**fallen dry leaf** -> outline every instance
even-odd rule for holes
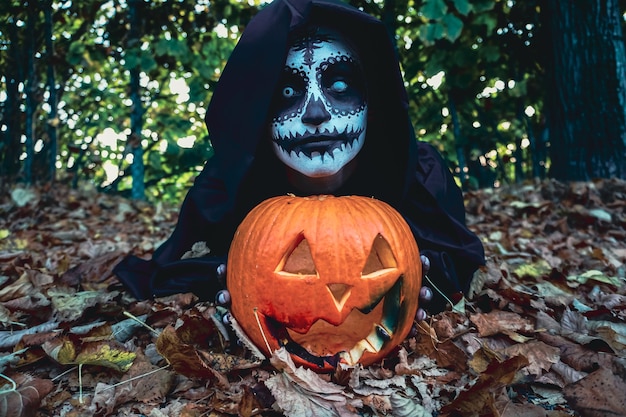
[[[500,417],[564,417],[570,414],[558,411],[549,411],[539,406],[532,404],[520,404],[511,400],[504,390],[501,390],[500,395],[498,395],[494,404],[494,415],[498,415]]]
[[[260,362],[255,359],[248,359],[244,357],[226,353],[227,343],[222,337],[217,321],[209,318],[215,311],[215,307],[210,307],[201,311],[197,307],[187,312],[180,318],[175,326],[170,325],[165,328],[158,337],[156,343],[157,350],[172,366],[176,371],[189,377],[212,379],[217,379],[225,383],[224,375],[234,370],[242,370],[258,366]]]
[[[107,367],[121,372],[125,372],[131,367],[137,353],[129,351],[122,345],[114,341],[104,341],[80,343],[76,339],[65,336],[61,336],[43,343],[42,348],[48,356],[63,365],[91,365]]]
[[[27,273],[23,273],[17,280],[10,284],[3,286],[0,290],[0,302],[4,302],[25,296],[30,294],[34,292],[32,283],[31,283]]]
[[[440,367],[462,371],[467,370],[467,359],[460,348],[450,339],[444,340],[440,340],[435,330],[425,321],[418,324],[418,335],[413,349],[421,354],[433,358]]]
[[[617,376],[609,369],[605,368],[600,368],[579,381],[565,387],[564,392],[565,398],[569,400],[570,405],[584,417],[617,416],[626,416],[626,380]]]
[[[419,402],[414,399],[394,393],[390,395],[390,401],[392,412],[393,417],[430,417],[433,415],[427,411]]]
[[[560,358],[560,352],[559,348],[548,345],[540,341],[531,341],[531,342],[520,344],[516,344],[506,348],[503,352],[507,357],[522,356],[526,357],[530,364],[524,368],[524,372],[536,378],[541,376],[552,367],[552,365],[558,362]]]
[[[444,415],[453,412],[457,412],[466,417],[482,415],[483,410],[493,410],[495,401],[494,393],[513,382],[516,378],[519,370],[529,365],[527,358],[520,356],[516,356],[501,362],[494,360],[488,367],[479,377],[475,384],[471,386],[468,390],[464,391],[451,403],[443,407],[441,411]]]
[[[10,382],[4,377],[0,384],[0,416],[7,417],[28,417],[34,415],[36,410],[44,397],[51,392],[54,386],[53,382],[49,380],[37,378],[24,374],[13,374],[9,376],[14,381]],[[17,386],[14,390],[10,388],[13,383]]]
[[[311,370],[296,366],[284,347],[274,352],[270,360],[278,372],[264,382],[272,393],[278,406],[286,415],[294,417],[357,417],[356,408],[350,405],[350,395],[340,386],[324,380],[317,374]]]
[[[130,401],[136,401],[146,403],[158,401],[164,398],[171,390],[174,384],[176,374],[168,369],[150,364],[143,356],[142,359],[135,362],[119,383],[115,385],[110,385],[102,383],[97,385],[89,409],[95,415],[109,415],[120,405]]]
[[[168,362],[176,372],[191,378],[198,378],[207,380],[224,379],[219,372],[208,366],[199,358],[197,348],[193,345],[184,343],[180,338],[173,326],[167,326],[160,334],[157,340],[156,345],[158,351]]]
[[[509,332],[520,332],[530,333],[534,331],[534,325],[529,319],[521,317],[519,314],[505,311],[493,311],[493,312],[481,314],[474,314],[470,315],[470,320],[477,326],[480,337],[492,336],[500,333]]]
[[[48,289],[47,294],[52,303],[54,313],[57,320],[63,322],[73,322],[79,319],[88,309],[100,304],[104,304],[111,303],[113,299],[117,296],[117,292],[81,291],[77,292],[69,288],[56,286]]]

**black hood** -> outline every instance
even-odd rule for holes
[[[364,69],[368,95],[368,129],[364,147],[360,154],[356,175],[338,194],[365,194],[392,202],[399,202],[406,191],[407,176],[411,176],[414,170],[416,146],[407,110],[407,98],[393,44],[384,25],[380,21],[342,2],[329,0],[276,0],[257,13],[245,29],[224,70],[214,93],[206,115],[206,121],[215,156],[207,165],[206,170],[214,177],[222,179],[227,191],[230,204],[234,205],[240,192],[256,192],[260,188],[252,183],[265,184],[256,199],[268,198],[272,193],[297,192],[283,187],[284,170],[269,150],[267,135],[272,98],[283,69],[288,49],[289,35],[306,24],[315,24],[332,28],[342,33],[355,47]],[[274,185],[271,190],[265,186],[269,181]]]

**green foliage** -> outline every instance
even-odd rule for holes
[[[453,42],[459,37],[463,28],[463,22],[459,18],[449,11],[447,4],[444,0],[426,0],[420,10],[423,17],[429,21],[420,30],[420,39],[426,44],[432,45],[438,40],[443,39],[447,39]],[[471,4],[466,0],[454,0],[455,8],[463,15],[467,15],[471,9]]]
[[[421,8],[421,12],[426,19],[433,20],[440,20],[447,15],[448,9],[445,0],[425,0]]]
[[[139,40],[128,39],[128,6],[126,2],[110,2],[102,0],[86,0],[81,2],[53,1],[54,41],[54,70],[60,93],[57,131],[59,139],[57,163],[60,181],[90,181],[108,191],[129,195],[131,187],[128,156],[130,128],[129,69],[140,70],[141,98],[143,110],[141,144],[144,148],[145,178],[150,198],[180,200],[189,184],[190,176],[195,175],[212,153],[203,122],[204,113],[211,91],[243,27],[256,10],[256,6],[221,1],[187,2],[138,2],[142,30]],[[37,88],[40,96],[46,96],[46,86],[43,81],[47,66],[44,40],[39,37],[36,48],[40,53],[36,69],[41,74]],[[42,106],[36,122],[36,137],[45,145],[48,107]],[[14,16],[18,19],[25,13],[17,2],[0,6],[0,17]],[[15,27],[21,40],[27,35],[23,24],[18,20]],[[0,68],[4,69],[13,63],[0,57]],[[7,79],[2,77],[2,87],[6,86]],[[24,95],[18,98],[24,103]]]
[[[456,10],[461,14],[465,16],[469,14],[473,9],[473,5],[467,0],[453,0],[453,3]]]
[[[213,150],[202,119],[216,81],[245,25],[261,6],[259,2],[224,0],[138,2],[141,30],[140,39],[128,40],[128,2],[97,0],[53,0],[54,51],[46,51],[43,35],[34,36],[37,78],[35,123],[36,165],[42,171],[48,146],[46,129],[53,123],[58,132],[57,165],[61,181],[89,181],[108,191],[129,195],[131,186],[129,173],[130,129],[129,70],[137,68],[141,72],[142,134],[147,192],[150,199],[179,201]],[[452,169],[461,172],[465,160],[470,166],[470,179],[475,186],[485,186],[471,168],[478,160],[502,182],[521,180],[513,167],[521,162],[525,176],[532,176],[530,148],[517,149],[524,139],[540,137],[543,126],[543,79],[541,9],[537,0],[522,1],[504,0],[351,0],[352,4],[380,18],[390,12],[398,18],[391,23],[408,89],[410,110],[419,139],[433,143],[448,160]],[[0,163],[6,167],[20,155],[9,152],[12,146],[23,152],[20,140],[25,99],[23,62],[12,58],[24,54],[24,41],[28,38],[25,3],[15,0],[0,1],[0,18],[7,23],[0,27],[0,90],[9,92],[0,96],[2,123],[0,131]],[[51,121],[45,77],[48,64],[52,65],[59,94],[58,117]],[[47,2],[40,2],[35,24],[38,35],[44,33],[41,9]],[[20,135],[11,136],[11,120],[17,120]],[[453,125],[451,108],[457,112],[459,127]],[[9,96],[11,85],[17,85],[17,97]],[[19,181],[20,171],[10,173]]]
[[[396,13],[401,17],[398,24],[398,44],[416,130],[420,139],[431,142],[446,156],[454,170],[468,169],[462,164],[469,163],[470,175],[473,163],[481,159],[499,182],[522,181],[514,173],[515,158],[496,157],[502,149],[516,148],[525,138],[538,136],[541,128],[539,124],[543,103],[543,74],[539,40],[539,10],[535,1],[525,2],[494,0],[417,0],[397,4]],[[522,119],[527,118],[523,110],[528,107],[534,111],[529,125],[533,132],[528,132]],[[451,105],[456,110],[459,126],[455,129],[452,117]],[[524,173],[529,177],[533,175],[529,167]],[[524,126],[519,129],[510,129],[514,125]]]

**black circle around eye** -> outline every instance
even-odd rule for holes
[[[289,87],[283,87],[282,93],[283,97],[288,98],[292,98],[295,94],[295,89],[292,87],[287,86]]]

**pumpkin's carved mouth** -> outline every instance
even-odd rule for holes
[[[335,368],[339,362],[351,366],[356,365],[365,352],[379,353],[387,341],[391,340],[398,327],[398,320],[400,316],[403,277],[401,276],[386,294],[370,306],[363,309],[354,309],[339,326],[335,326],[322,319],[318,319],[306,333],[300,333],[293,330],[269,316],[265,316],[266,327],[278,342],[280,346],[284,346],[289,353],[299,357],[309,363],[314,364],[322,368],[329,364]]]

